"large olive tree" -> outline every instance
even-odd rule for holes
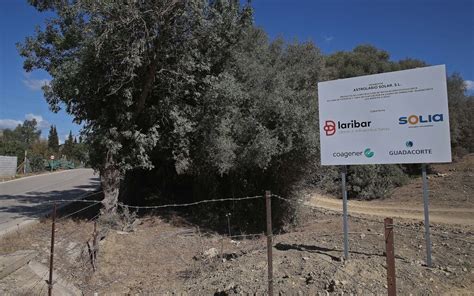
[[[187,150],[185,138],[172,136],[181,135],[191,128],[188,118],[192,112],[192,107],[197,104],[212,81],[211,77],[218,75],[226,61],[232,46],[239,38],[241,30],[251,24],[251,12],[247,7],[242,8],[237,0],[207,0],[131,0],[119,1],[97,0],[28,0],[40,11],[50,11],[53,15],[35,35],[26,39],[19,47],[20,54],[25,58],[24,67],[27,71],[42,69],[48,72],[52,79],[50,84],[42,88],[52,111],[57,111],[64,106],[76,123],[84,123],[84,132],[91,148],[91,164],[100,171],[105,198],[103,203],[105,213],[115,213],[121,180],[127,170],[139,167],[148,169],[152,167],[148,152],[158,145],[164,145],[178,161],[184,159]]]

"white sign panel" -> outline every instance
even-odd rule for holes
[[[451,162],[451,152],[447,95],[446,72],[444,65],[435,66],[331,81],[318,83],[321,156],[322,165],[386,164],[395,163],[420,163]]]

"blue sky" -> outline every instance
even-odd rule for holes
[[[474,82],[474,1],[470,0],[399,0],[333,0],[329,1],[303,0],[254,0],[255,22],[266,30],[271,38],[281,36],[288,40],[314,41],[326,54],[341,50],[350,50],[359,44],[372,44],[389,52],[394,60],[410,57],[424,60],[430,64],[447,64],[448,74],[458,72],[467,80],[473,94]],[[23,0],[0,0],[0,128],[12,127],[26,119],[35,118],[40,122],[43,137],[47,136],[50,123],[56,125],[61,138],[64,139],[71,129],[76,135],[81,127],[72,123],[72,118],[62,110],[58,115],[50,111],[40,89],[41,85],[47,82],[49,78],[45,72],[25,73],[22,67],[22,60],[17,52],[15,44],[34,32],[35,25],[44,22],[45,16],[37,12]]]

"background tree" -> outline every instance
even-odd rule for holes
[[[35,119],[31,120],[25,120],[23,124],[19,124],[14,130],[7,129],[3,130],[3,134],[0,138],[0,155],[17,156],[18,164],[24,161],[25,151],[30,151],[35,144],[40,141],[40,136],[41,132],[37,128],[37,123]],[[33,155],[31,153],[28,156],[30,159]]]
[[[48,141],[43,139],[40,139],[37,141],[32,145],[31,146],[28,151],[28,157],[29,165],[31,169],[31,171],[36,172],[44,171],[45,169],[45,160],[49,159],[50,156],[52,152],[49,148],[48,145]]]
[[[355,47],[352,51],[339,51],[326,57],[326,65],[330,73],[330,79],[336,79],[347,78],[365,75],[375,74],[398,70],[396,63],[391,62],[389,53],[383,50],[377,48],[371,45],[360,45]]]
[[[160,144],[155,148],[152,159],[155,169],[151,172],[135,170],[127,175],[127,189],[139,196],[156,196],[175,199],[192,196],[194,200],[235,196],[261,195],[265,188],[272,188],[273,192],[287,196],[296,196],[291,194],[319,156],[316,92],[316,83],[324,74],[323,58],[319,49],[312,43],[300,43],[286,44],[281,38],[271,43],[263,31],[249,27],[244,33],[241,40],[235,45],[221,74],[212,78],[212,85],[203,95],[191,113],[180,116],[181,128],[175,131],[173,137],[181,140],[183,151],[172,161],[163,157],[167,153]],[[245,216],[233,215],[236,224],[254,228],[264,225],[261,214],[264,210],[261,201],[224,205],[208,205],[200,211],[193,211],[202,219],[215,222],[227,211],[246,212]],[[296,219],[295,210],[290,204],[274,201],[275,226]]]
[[[59,138],[57,133],[56,126],[52,125],[51,126],[49,131],[48,140],[48,147],[51,151],[55,153],[59,152]]]
[[[72,134],[72,131],[70,131],[70,132],[67,139],[65,141],[62,148],[62,155],[63,155],[69,160],[73,160],[74,156],[74,146],[75,146],[74,142],[74,138]]]
[[[26,120],[22,123],[24,124],[20,124],[13,130],[6,129],[3,131],[3,135],[0,139],[0,155],[6,155],[17,156],[19,161],[23,161],[25,150],[29,149],[31,146],[33,144],[39,140],[41,132],[37,128],[37,123],[35,119],[31,120]]]
[[[3,134],[0,138],[0,155],[11,156],[16,156],[17,158],[18,164],[23,161],[24,153],[26,146],[21,140],[18,132],[19,128],[18,127],[13,130],[7,129],[3,130]]]
[[[474,152],[474,133],[473,129],[474,123],[474,112],[473,114],[474,101],[472,96],[467,96],[465,82],[459,74],[455,73],[447,78],[448,96],[448,102],[450,113],[450,123],[451,141],[453,152],[456,156],[462,156],[468,153]]]
[[[18,126],[15,130],[15,131],[20,139],[20,141],[26,146],[24,147],[29,147],[35,142],[39,140],[41,133],[41,131],[37,129],[37,121],[34,119],[30,120],[25,120],[23,124]]]

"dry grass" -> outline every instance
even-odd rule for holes
[[[39,250],[40,245],[44,245],[47,240],[50,239],[51,225],[43,221],[39,223],[34,223],[24,227],[19,230],[14,231],[4,235],[0,239],[0,254],[7,254],[12,253],[16,251],[28,249]],[[49,230],[49,235],[47,234]]]
[[[72,282],[87,295],[95,293],[106,294],[173,294],[207,295],[220,291],[234,291],[238,294],[266,293],[266,236],[244,237],[231,239],[213,232],[201,229],[181,217],[170,214],[164,220],[156,216],[144,217],[134,231],[127,233],[110,230],[107,236],[100,244],[98,256],[98,270],[93,273],[85,243],[92,238],[93,223],[86,220],[75,221],[66,219],[58,223],[57,240],[55,255],[55,271]],[[385,279],[383,249],[383,223],[351,217],[351,262],[345,264],[337,260],[342,254],[341,216],[336,213],[322,211],[310,211],[303,222],[288,233],[274,236],[274,261],[275,289],[287,295],[300,290],[305,294],[323,290],[331,280],[346,281],[346,286],[336,288],[356,294],[365,294],[371,290],[383,294]],[[467,262],[472,262],[471,245],[462,241],[455,244],[434,234],[455,230],[450,226],[440,229],[433,227],[433,248],[436,264],[440,264],[440,269],[427,270],[419,264],[424,261],[424,250],[418,246],[423,243],[421,225],[408,223],[405,227],[396,229],[397,255],[401,256],[397,263],[401,292],[420,294],[441,294],[454,287],[469,288],[468,278],[471,270],[463,271]],[[47,261],[49,255],[50,221],[45,221],[8,236],[0,241],[0,252],[7,253],[22,249],[35,249],[41,252],[40,259]],[[442,271],[446,266],[450,266],[457,274]],[[215,249],[215,256],[204,255],[211,249]],[[435,288],[429,278],[438,284]],[[465,237],[469,233],[458,233]]]

